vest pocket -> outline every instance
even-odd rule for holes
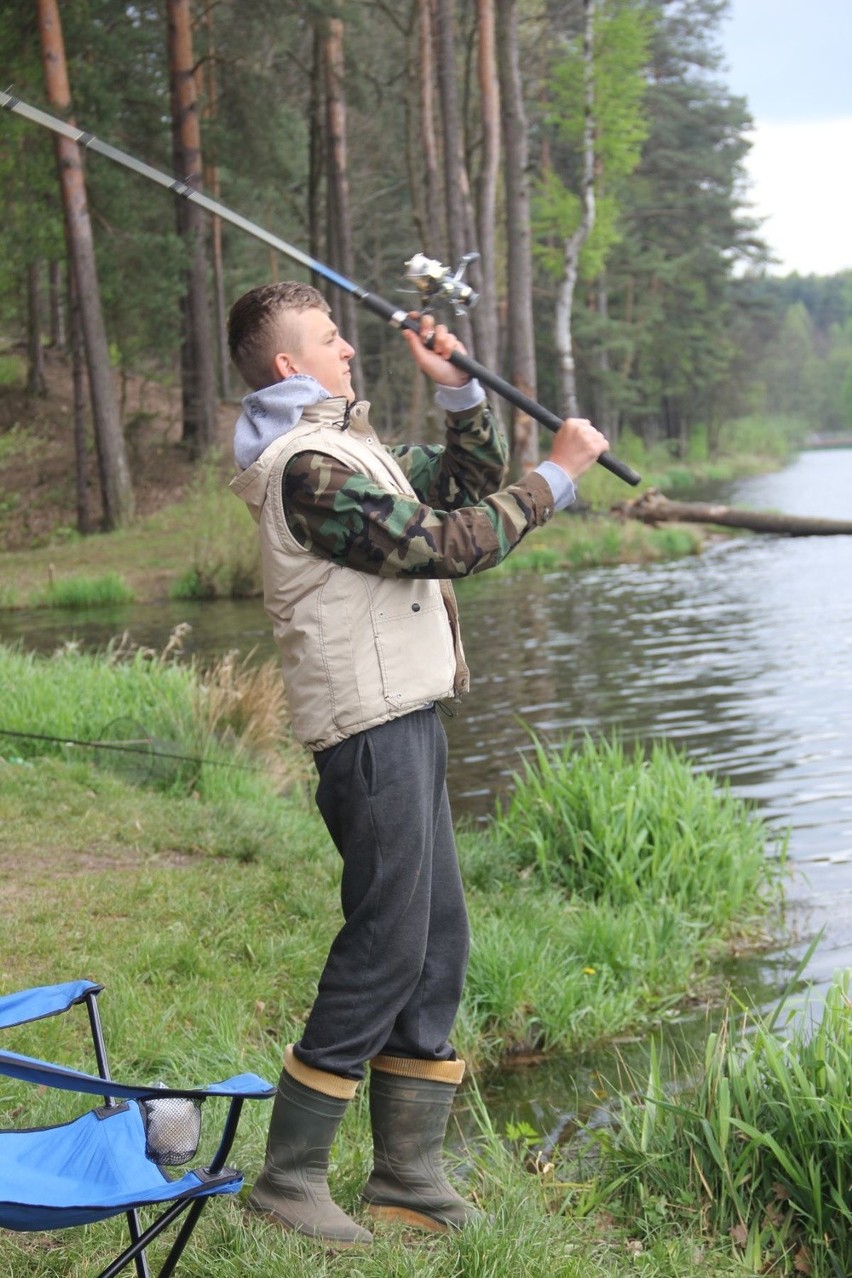
[[[413,707],[446,695],[452,690],[455,670],[455,660],[451,629],[443,599],[431,592],[418,598],[411,598],[401,607],[375,609],[373,616],[375,640],[381,668],[385,697],[389,705],[395,709]]]

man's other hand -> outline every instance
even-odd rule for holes
[[[593,426],[589,420],[580,418],[566,418],[555,435],[548,460],[558,465],[574,480],[591,467],[602,453],[608,449],[609,443],[605,436]]]

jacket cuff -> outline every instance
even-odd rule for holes
[[[576,497],[576,489],[571,476],[556,463],[546,460],[539,464],[534,471],[546,480],[552,492],[554,510],[558,511],[564,509],[573,503]]]
[[[453,413],[466,412],[479,406],[485,399],[484,391],[476,378],[472,378],[469,382],[460,387],[442,386],[437,387],[434,398],[437,405],[446,411]]]

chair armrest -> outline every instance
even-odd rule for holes
[[[272,1099],[276,1090],[275,1086],[251,1073],[243,1074],[200,1088],[164,1088],[148,1084],[130,1085],[88,1074],[52,1063],[10,1052],[0,1052],[0,1074],[26,1082],[79,1093],[101,1096],[106,1092],[116,1099],[161,1099],[171,1096],[202,1100],[210,1095],[246,1099]]]
[[[47,986],[37,987],[0,996],[0,1028],[6,1028],[63,1013],[76,1004],[83,1002],[88,994],[100,992],[104,986],[88,981],[76,981]]]

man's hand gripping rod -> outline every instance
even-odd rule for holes
[[[93,135],[24,102],[7,92],[0,91],[1,107],[105,157],[129,169],[250,234],[354,297],[365,307],[394,327],[419,331],[418,321],[382,298],[369,292],[316,259],[200,192],[183,180],[177,179],[101,141]],[[468,356],[454,351],[450,358],[453,363],[526,413],[553,432],[561,428],[562,419]],[[642,477],[606,451],[597,460],[603,466],[628,484],[637,485]]]

